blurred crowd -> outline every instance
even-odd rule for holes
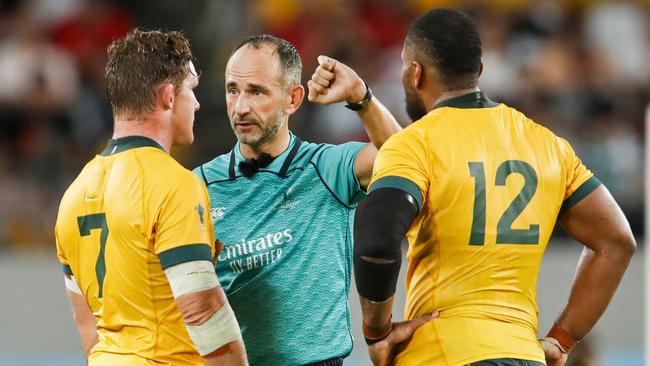
[[[463,9],[475,18],[482,35],[484,72],[479,85],[494,100],[512,105],[571,142],[580,156],[612,192],[625,211],[636,235],[643,235],[644,115],[650,99],[650,2],[646,1],[546,0],[455,0],[161,0],[119,1],[97,0],[2,0],[0,6],[0,249],[53,248],[53,228],[61,195],[87,161],[104,146],[112,131],[112,116],[104,93],[103,77],[107,45],[133,27],[183,30],[191,41],[202,80],[196,92],[201,105],[195,123],[196,142],[190,147],[178,148],[172,154],[189,169],[230,149],[234,141],[225,109],[223,79],[224,65],[233,48],[248,35],[267,32],[287,39],[296,45],[303,59],[303,82],[312,75],[318,54],[325,54],[351,65],[404,125],[410,123],[404,111],[400,54],[402,42],[411,20],[433,6],[451,6]],[[341,142],[349,140],[368,140],[355,114],[340,106],[316,106],[306,101],[290,122],[290,128],[303,138],[317,142]]]

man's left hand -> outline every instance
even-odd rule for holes
[[[435,312],[412,320],[395,323],[394,322],[392,332],[383,340],[368,346],[368,352],[373,365],[378,366],[384,366],[391,365],[397,349],[401,343],[411,338],[415,331],[421,326],[427,322],[439,316],[439,312]]]

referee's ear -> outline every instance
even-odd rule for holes
[[[482,75],[483,69],[483,64],[481,60],[479,70],[478,72],[477,79]]]
[[[299,84],[289,87],[287,94],[287,103],[285,108],[285,112],[287,115],[291,115],[297,111],[302,103],[304,99],[305,94],[305,90],[303,86]]]

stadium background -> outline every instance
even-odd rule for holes
[[[454,6],[468,11],[477,21],[483,41],[485,70],[479,85],[492,99],[513,105],[568,140],[591,169],[607,185],[622,206],[642,247],[644,220],[644,109],[650,98],[650,1],[518,0],[455,1],[451,0],[184,0],[107,1],[103,0],[3,0],[0,4],[0,291],[0,365],[84,365],[78,340],[65,297],[60,270],[54,255],[53,228],[60,196],[88,159],[103,147],[112,129],[111,113],[104,94],[103,73],[107,43],[135,26],[184,31],[191,41],[202,77],[196,95],[202,105],[195,122],[196,142],[190,147],[174,149],[173,155],[189,168],[229,150],[235,141],[225,112],[223,70],[230,52],[247,34],[270,33],[286,38],[296,45],[304,61],[303,82],[308,79],[316,66],[316,55],[325,54],[350,64],[405,126],[409,121],[404,111],[399,56],[405,32],[413,18],[433,6]],[[595,365],[642,365],[644,344],[643,247],[635,257],[618,295],[582,351],[595,354]],[[580,247],[558,231],[552,240],[539,277],[540,332],[546,331],[566,299]],[[290,120],[290,128],[305,140],[336,143],[367,138],[356,116],[340,105],[324,107],[305,103]],[[345,365],[364,365],[368,363],[361,340]],[[350,294],[356,340],[360,339],[358,302],[354,288]]]

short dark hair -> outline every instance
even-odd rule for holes
[[[274,52],[278,54],[279,59],[283,75],[281,76],[285,87],[301,84],[302,63],[300,56],[295,47],[287,40],[268,34],[261,34],[248,37],[237,46],[233,52],[235,52],[244,46],[249,45],[253,46],[255,49],[259,49],[264,45],[270,45],[274,47]]]
[[[426,14],[416,19],[410,28],[406,38],[410,45],[415,46],[437,69],[440,73],[444,84],[451,90],[458,89],[471,88],[477,85],[481,62],[481,40],[475,23],[468,15],[462,12],[448,9],[433,9]]]
[[[109,100],[115,116],[125,116],[129,118],[141,118],[154,109],[156,87],[164,82],[172,83],[178,93],[183,80],[187,77],[189,70],[189,62],[193,59],[188,39],[181,32],[173,31],[145,31],[138,29],[133,29],[123,38],[114,41],[108,48],[108,60],[105,70],[106,87]]]

